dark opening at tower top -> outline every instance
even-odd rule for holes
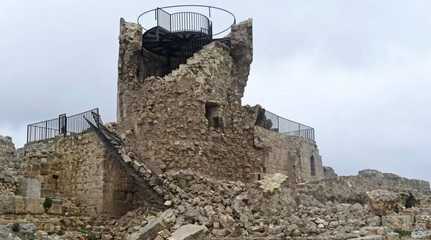
[[[230,30],[231,26],[236,23],[235,17],[231,12],[221,8],[211,6],[199,5],[177,5],[157,8],[145,12],[139,15],[138,22],[144,29],[143,40],[143,48],[158,55],[169,57],[183,58],[187,58],[207,44],[226,33]],[[224,26],[214,26],[216,21],[225,22],[229,17],[229,23]]]

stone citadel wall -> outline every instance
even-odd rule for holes
[[[91,131],[80,135],[65,137],[60,137],[27,145],[24,149],[24,155],[23,160],[26,164],[24,175],[28,178],[37,179],[41,184],[41,197],[47,197],[69,199],[77,205],[83,215],[99,215],[101,214],[119,216],[132,209],[138,203],[140,198],[144,195],[134,181],[121,166],[115,160],[115,155],[104,144],[98,137],[95,132]]]
[[[268,174],[281,173],[289,177],[289,182],[293,184],[309,181],[319,180],[324,178],[322,162],[316,143],[302,137],[292,136],[288,136],[256,126],[255,129],[255,145],[265,150],[265,155],[264,159],[265,163],[265,172]]]

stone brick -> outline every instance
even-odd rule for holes
[[[8,195],[0,195],[0,214],[11,214],[15,213],[15,201],[14,196]]]
[[[18,214],[26,214],[27,212],[26,208],[26,204],[25,197],[21,196],[15,196],[15,203],[14,205],[15,209],[15,213]]]
[[[58,215],[62,215],[63,213],[63,204],[62,200],[58,199],[52,199],[52,206],[48,209],[47,213],[49,214]]]
[[[414,216],[410,215],[402,215],[390,214],[392,215],[383,216],[382,219],[382,223],[383,225],[392,229],[397,229],[401,230],[408,231],[412,230],[414,223]]]
[[[142,228],[135,232],[129,235],[126,240],[140,240],[153,239],[157,236],[159,232],[165,228],[165,226],[162,219],[160,218],[152,218],[154,219],[150,219],[148,223]]]
[[[43,207],[43,200],[45,199],[39,198],[29,198],[25,197],[24,199],[25,205],[25,212],[31,214],[43,214],[45,211]]]
[[[171,238],[170,236],[169,240],[194,240],[205,239],[206,234],[208,230],[205,226],[196,225],[192,224],[188,224],[181,227],[174,232],[173,232]]]
[[[41,196],[41,184],[39,180],[35,178],[22,178],[19,183],[19,185],[18,194],[24,196],[24,197],[35,198],[40,198]]]

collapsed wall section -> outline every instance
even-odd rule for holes
[[[0,136],[0,195],[9,194],[13,194],[16,190],[16,176],[20,166],[17,160],[16,151],[15,146],[10,137]]]
[[[155,61],[153,65],[143,64],[143,59],[151,55],[144,52],[140,58],[138,53],[142,53],[140,43],[142,34],[139,25],[122,22],[120,41],[120,67],[118,87],[119,102],[118,107],[120,128],[125,134],[130,150],[139,155],[139,159],[145,162],[156,172],[190,168],[205,174],[217,177],[243,180],[256,178],[256,174],[263,171],[262,153],[253,146],[256,109],[241,106],[241,100],[252,60],[252,29],[251,20],[232,27],[230,46],[217,41],[211,43],[195,54],[177,69],[162,77],[155,75],[144,79],[140,79],[141,65],[151,69],[158,64],[159,68],[163,68],[163,63]],[[138,57],[130,58],[135,52]]]
[[[191,168],[206,174],[219,177],[226,177],[242,179],[253,178],[254,171],[259,168],[258,156],[253,146],[253,129],[254,121],[250,121],[255,114],[252,109],[242,108],[239,103],[228,102],[228,89],[225,87],[231,85],[232,60],[227,47],[215,42],[206,47],[178,69],[163,78],[147,78],[142,84],[140,90],[135,92],[132,102],[137,106],[133,111],[138,117],[127,122],[131,124],[133,134],[128,135],[128,140],[142,159],[156,170],[169,170]],[[130,127],[123,124],[124,128]]]

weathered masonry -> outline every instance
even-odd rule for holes
[[[49,213],[57,215],[67,214],[69,216],[80,215],[97,216],[101,215],[112,216],[120,216],[140,205],[149,205],[147,201],[151,195],[147,186],[143,185],[122,165],[122,161],[117,152],[104,142],[92,126],[97,124],[93,114],[98,117],[98,110],[95,109],[68,117],[64,120],[62,115],[57,118],[28,125],[28,143],[20,152],[21,166],[17,166],[22,177],[13,181],[0,181],[0,186],[4,186],[5,190],[18,195],[10,195],[1,201],[8,203],[8,207],[2,210],[0,205],[0,214],[44,214],[42,204],[47,199],[53,199],[54,206]],[[8,158],[13,158],[13,146],[6,151],[11,152]],[[0,154],[1,159],[6,154]],[[39,127],[48,125],[48,128]]]
[[[155,171],[160,172],[179,169],[191,169],[214,177],[248,181],[253,180],[266,173],[281,172],[290,176],[293,182],[299,182],[322,178],[323,174],[322,162],[314,138],[314,129],[307,126],[286,120],[281,123],[278,118],[258,106],[253,107],[241,105],[253,55],[252,21],[248,20],[241,23],[232,25],[230,33],[227,37],[217,39],[212,37],[206,38],[209,43],[202,47],[182,55],[177,52],[170,54],[163,51],[159,44],[155,50],[154,39],[148,44],[148,36],[154,36],[155,32],[163,32],[163,37],[178,34],[178,25],[173,31],[171,25],[165,25],[160,19],[155,27],[145,31],[140,24],[120,21],[120,49],[118,91],[118,122],[120,131],[125,135],[129,145],[129,149],[135,153]],[[154,9],[159,19],[170,12]],[[209,20],[203,23],[213,26]],[[173,49],[182,49],[177,44]],[[185,62],[180,58],[187,56]]]

